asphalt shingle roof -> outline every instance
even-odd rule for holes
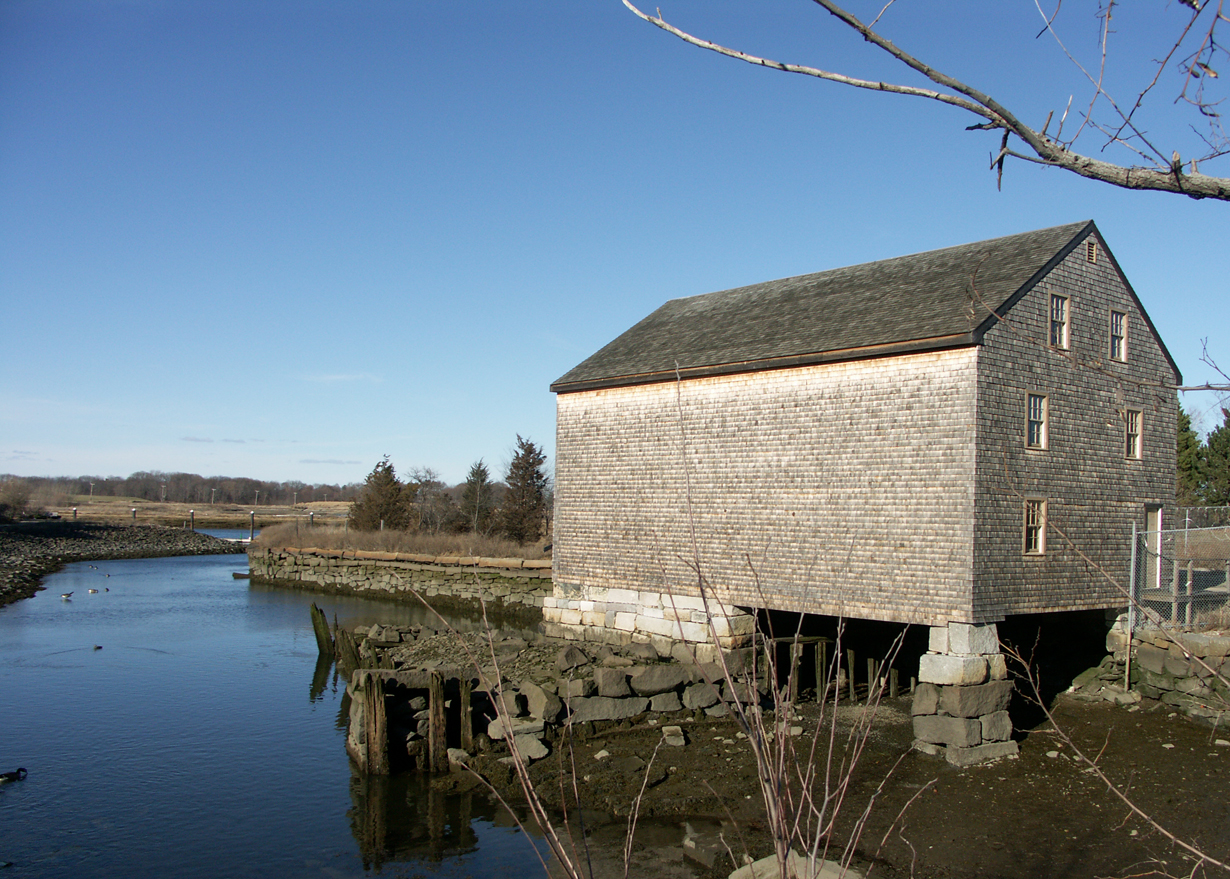
[[[906,256],[669,301],[556,381],[551,390],[561,392],[674,379],[677,366],[684,377],[727,373],[977,343],[991,323],[989,308],[1002,314],[1095,228],[1091,220]]]

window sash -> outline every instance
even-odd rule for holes
[[[1119,361],[1126,361],[1126,313],[1112,311],[1110,315],[1110,348],[1109,355],[1112,360]]]
[[[1023,513],[1023,550],[1025,554],[1034,555],[1042,555],[1045,551],[1046,511],[1046,501],[1041,499],[1025,499]]]
[[[1046,395],[1027,394],[1026,447],[1036,449],[1043,449],[1047,448],[1048,430],[1048,401]]]
[[[1138,460],[1141,456],[1141,419],[1142,413],[1138,410],[1126,410],[1124,419],[1125,427],[1125,457]]]
[[[1050,346],[1066,350],[1069,346],[1069,301],[1067,297],[1059,294],[1052,294],[1050,298]]]

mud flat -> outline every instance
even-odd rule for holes
[[[546,804],[576,811],[578,793],[590,834],[611,838],[613,873],[628,810],[643,789],[639,815],[652,821],[656,835],[634,845],[634,862],[675,863],[695,876],[727,877],[732,870],[731,856],[760,858],[771,851],[751,746],[730,716],[698,707],[695,676],[680,676],[669,710],[644,710],[631,716],[563,725],[535,723],[541,706],[588,705],[598,693],[624,682],[632,686],[648,670],[665,677],[678,660],[604,651],[565,660],[566,644],[470,634],[461,637],[424,629],[400,631],[366,631],[368,657],[389,671],[457,669],[470,655],[474,679],[500,680],[507,696],[524,707],[511,732],[535,737],[541,745],[529,773]],[[851,776],[833,836],[836,856],[870,801],[875,799],[852,862],[862,873],[883,877],[1047,877],[1193,874],[1194,861],[1148,824],[1132,814],[1045,721],[1018,719],[1020,757],[962,769],[912,749],[911,699],[904,697],[882,704],[864,752]],[[1161,824],[1223,861],[1230,857],[1230,808],[1224,796],[1230,777],[1230,731],[1194,723],[1165,703],[1146,698],[1131,706],[1084,702],[1063,694],[1051,706],[1057,722],[1113,782],[1130,789],[1134,801]],[[507,763],[507,742],[478,728],[471,753],[462,757],[512,804],[521,801],[521,790]],[[810,749],[820,713],[815,701],[796,705],[797,749]],[[473,775],[457,770],[433,777],[435,789],[481,792],[487,787]],[[837,761],[861,707],[845,702],[838,708]],[[817,740],[817,768],[823,773],[829,739],[826,725]],[[631,703],[636,692],[601,702]],[[663,742],[671,726],[680,733]],[[422,718],[406,716],[407,727]]]
[[[0,606],[31,596],[41,588],[40,580],[69,562],[117,559],[149,558],[194,555],[240,554],[247,549],[242,545],[188,530],[148,525],[122,526],[66,522],[50,522],[0,526]]]

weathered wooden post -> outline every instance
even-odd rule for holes
[[[815,669],[817,701],[822,703],[827,697],[827,663],[826,659],[827,643],[823,638],[816,642],[814,659]]]
[[[76,521],[78,517],[78,508],[74,507],[72,511],[73,513],[73,520]]]
[[[190,510],[189,530],[195,532],[195,512],[192,508]]]
[[[895,668],[890,668],[889,675],[889,694],[890,698],[895,699],[899,697],[899,687],[898,670]]]
[[[473,752],[472,690],[472,681],[468,675],[462,677],[459,682],[460,720],[460,747],[467,752]]]
[[[313,527],[314,523],[314,511],[309,511],[309,528]]]
[[[250,529],[249,542],[254,541],[255,516],[255,512],[254,510],[250,512]]]
[[[856,700],[855,674],[856,660],[855,651],[851,648],[847,648],[847,655],[848,689],[849,697],[852,702]]]
[[[382,680],[380,676],[369,671],[356,672],[357,682],[354,686],[351,715],[352,727],[347,738],[347,750],[359,766],[360,771],[368,774],[387,775],[389,771],[387,721]],[[356,715],[361,716],[362,727],[361,738],[353,727]]]
[[[310,610],[313,627],[319,653],[322,655],[331,657],[335,655],[334,643],[324,611],[313,602]]]
[[[866,659],[867,669],[867,678],[868,682],[867,689],[867,700],[869,704],[873,697],[873,693],[879,686],[877,662],[873,656]]]
[[[136,508],[131,508],[131,515],[134,526],[136,522],[136,515],[137,511]]]
[[[438,670],[432,670],[429,682],[429,730],[428,747],[429,770],[434,773],[446,772],[449,767],[447,751],[447,725],[446,720],[443,676]]]

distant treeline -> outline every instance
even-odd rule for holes
[[[363,484],[309,484],[298,481],[276,482],[239,477],[204,477],[197,474],[176,472],[142,471],[126,477],[83,476],[79,477],[20,477],[7,474],[0,475],[0,484],[22,484],[41,504],[64,505],[71,496],[126,497],[144,500],[200,504],[253,504],[286,505],[319,501],[353,501],[363,488]]]

